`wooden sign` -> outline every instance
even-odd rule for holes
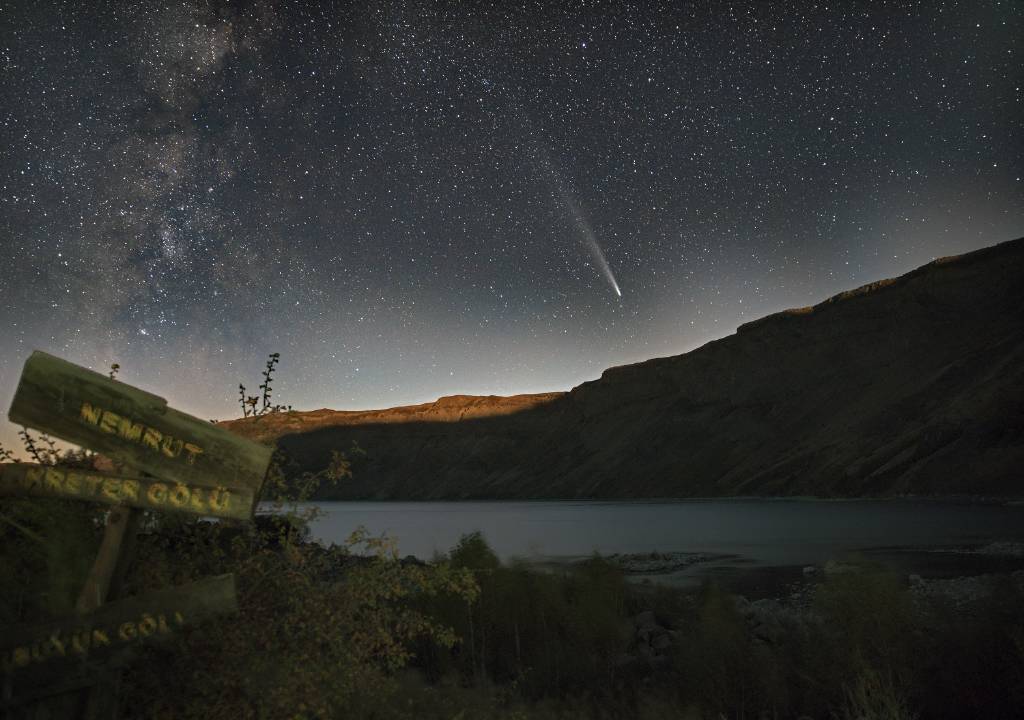
[[[272,448],[246,440],[212,424],[168,407],[164,399],[42,352],[34,352],[27,361],[9,413],[11,422],[34,428],[98,452],[131,469],[124,473],[20,463],[0,464],[0,495],[27,495],[72,498],[116,506],[109,512],[100,550],[76,604],[77,614],[31,627],[0,628],[0,669],[3,677],[0,708],[22,704],[88,686],[87,716],[107,697],[116,695],[109,670],[123,666],[140,644],[173,635],[176,631],[218,614],[237,612],[234,575],[207,578],[189,585],[104,604],[111,597],[116,597],[131,554],[131,544],[141,519],[141,509],[178,511],[225,518],[251,519],[273,452]],[[70,715],[83,715],[75,702]],[[116,715],[116,702],[109,708]]]
[[[59,497],[154,510],[183,512],[197,515],[246,520],[251,517],[255,498],[252,490],[248,488],[206,487],[196,486],[186,482],[170,482],[151,477],[138,477],[71,468],[20,463],[0,464],[0,495],[24,495],[44,497]]]
[[[52,692],[54,677],[73,685],[76,678],[93,676],[99,667],[108,668],[123,665],[141,644],[168,638],[183,629],[220,615],[238,612],[234,574],[206,578],[190,584],[167,589],[103,605],[91,613],[71,616],[32,626],[16,626],[0,630],[0,667],[11,690],[10,702]],[[40,694],[40,685],[49,686]]]
[[[0,662],[6,674],[54,660],[69,659],[95,659],[144,642],[167,637],[176,631],[215,616],[238,611],[234,574],[205,578],[187,585],[167,589],[103,605],[91,613],[61,618],[48,623],[27,627],[18,626],[0,631]]]
[[[70,442],[89,448],[131,467],[132,471],[175,482],[186,481],[189,486],[212,488],[246,488],[257,501],[270,461],[272,448],[241,438],[211,423],[170,408],[162,398],[37,350],[27,360],[9,412],[10,422],[35,428]]]

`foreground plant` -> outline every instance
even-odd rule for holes
[[[152,717],[251,718],[264,717],[325,717],[357,714],[388,697],[393,686],[393,673],[411,661],[413,642],[422,639],[450,649],[457,641],[452,629],[416,609],[416,598],[455,594],[469,602],[476,598],[477,586],[470,572],[452,568],[449,564],[423,565],[399,561],[393,542],[357,529],[343,546],[327,549],[298,537],[261,532],[259,528],[209,523],[191,523],[158,534],[141,550],[135,584],[154,587],[219,572],[234,571],[238,580],[240,615],[189,634],[174,647],[153,648],[134,670],[126,688],[126,709]]]
[[[269,354],[264,371],[262,372],[263,382],[258,386],[262,393],[257,396],[250,396],[246,394],[246,389],[243,384],[239,383],[239,400],[244,417],[259,417],[269,413],[291,411],[291,406],[271,403],[273,374],[281,355],[277,352]]]

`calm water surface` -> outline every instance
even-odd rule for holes
[[[886,500],[826,501],[807,500],[720,499],[662,502],[544,501],[510,502],[354,502],[318,503],[325,515],[314,524],[313,535],[325,543],[341,543],[360,524],[374,534],[387,533],[397,539],[400,553],[428,559],[451,548],[462,534],[479,530],[501,559],[566,560],[597,553],[697,552],[727,555],[731,564],[786,566],[820,564],[845,552],[897,548],[924,551],[985,544],[994,541],[1024,541],[1024,505],[959,504],[946,501]]]

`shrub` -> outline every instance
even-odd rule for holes
[[[127,715],[151,717],[253,718],[262,717],[321,717],[368,712],[376,703],[386,702],[393,685],[391,674],[412,660],[412,644],[423,637],[445,648],[456,642],[452,631],[412,607],[414,598],[444,593],[471,600],[477,592],[471,575],[446,565],[426,566],[398,562],[385,540],[354,533],[344,549],[328,552],[319,546],[263,537],[250,528],[220,523],[185,523],[174,537],[160,536],[140,549],[139,566],[148,570],[134,577],[137,592],[219,572],[234,571],[238,580],[240,615],[206,625],[182,636],[175,645],[149,648],[146,661],[138,663],[124,685]],[[355,550],[372,553],[371,557],[356,555]]]

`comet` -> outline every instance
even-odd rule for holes
[[[599,270],[603,274],[618,297],[622,297],[621,290],[606,258],[591,224],[562,179],[545,148],[541,146],[536,144],[538,164],[543,167],[562,201],[572,218],[576,228],[583,243]]]
[[[622,293],[604,254],[599,244],[593,228],[572,197],[564,187],[559,184],[558,189],[562,199],[574,220],[577,229],[589,253],[602,273],[608,281],[618,297],[622,297]]]

